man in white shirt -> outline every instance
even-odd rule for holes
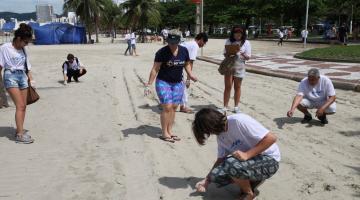
[[[131,46],[133,53],[132,51],[133,54],[132,55],[138,56],[137,52],[136,51],[136,36],[135,32],[132,32],[131,35],[130,39],[131,41]]]
[[[308,30],[305,30],[305,29],[301,31],[302,41],[303,42],[304,42],[308,35]]]
[[[66,84],[71,82],[72,77],[74,78],[75,82],[79,82],[78,78],[86,74],[86,72],[87,72],[85,68],[82,64],[79,59],[72,54],[68,54],[67,59],[68,60],[64,62],[62,67],[63,67],[64,82],[65,86]]]
[[[168,35],[168,31],[165,27],[161,32],[161,34],[163,38],[163,44],[166,44],[166,42]]]
[[[131,37],[130,33],[126,33],[125,38],[125,40],[127,44],[128,45],[126,50],[124,54],[126,57],[127,55],[127,53],[128,51],[131,56],[132,54],[131,41]]]
[[[329,123],[325,115],[334,114],[336,111],[336,105],[335,101],[336,99],[336,95],[335,90],[333,84],[329,78],[325,76],[321,75],[318,69],[313,68],[308,71],[308,77],[303,79],[299,85],[297,94],[294,99],[291,108],[286,115],[291,118],[296,108],[304,114],[304,118],[301,123],[307,123],[311,121],[312,117],[308,110],[309,109],[317,109],[316,115],[323,125]]]
[[[191,70],[193,69],[193,64],[196,59],[199,48],[201,48],[207,43],[208,39],[208,37],[206,33],[199,33],[195,38],[195,40],[193,41],[186,42],[179,44],[182,46],[186,47],[189,53]],[[188,113],[192,113],[192,111],[191,109],[187,107],[188,101],[188,96],[186,88],[189,88],[190,86],[190,77],[187,77],[186,81],[184,83],[186,87],[184,87],[183,103],[180,107],[180,112]]]

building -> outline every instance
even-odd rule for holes
[[[51,22],[54,16],[53,6],[50,4],[38,4],[37,6],[36,4],[36,9],[37,21],[38,23],[42,23]]]
[[[6,22],[6,20],[1,18],[0,19],[0,30],[1,30],[3,26]]]

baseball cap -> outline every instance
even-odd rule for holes
[[[167,40],[168,43],[171,44],[179,44],[181,40],[181,33],[178,32],[180,31],[175,30],[171,30],[168,35]]]

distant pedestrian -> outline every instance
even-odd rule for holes
[[[278,46],[281,45],[282,47],[283,43],[284,34],[282,30],[280,30],[279,33],[279,37]]]
[[[308,30],[305,30],[305,29],[301,31],[302,42],[306,41],[304,40],[307,39],[308,35]]]
[[[131,35],[128,31],[125,36],[125,40],[127,44],[127,48],[124,54],[126,57],[127,55],[128,51],[131,56],[132,54],[131,39]]]
[[[347,38],[348,30],[345,23],[343,23],[341,27],[339,27],[338,33],[339,37],[339,41],[344,45],[347,45]]]
[[[136,36],[135,32],[132,32],[131,34],[130,41],[131,39],[131,43],[132,55],[138,56],[136,49]]]
[[[168,35],[168,31],[165,27],[161,32],[161,35],[163,39],[163,43],[165,46],[167,39]]]

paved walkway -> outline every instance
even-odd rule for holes
[[[341,63],[333,62],[313,61],[298,59],[293,57],[295,53],[291,51],[290,53],[281,55],[273,54],[255,54],[250,61],[247,62],[247,66],[256,69],[264,69],[269,70],[275,72],[279,72],[288,74],[293,75],[306,75],[307,71],[311,68],[316,68],[320,69],[321,73],[329,77],[333,80],[337,80],[350,83],[360,84],[360,63]],[[223,55],[216,55],[212,56],[206,56],[219,61],[223,59]]]

